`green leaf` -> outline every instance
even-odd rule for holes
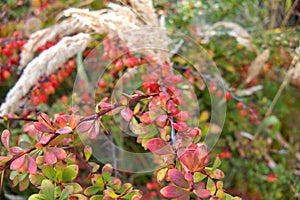
[[[103,199],[103,195],[95,195],[91,197],[90,200],[102,200]]]
[[[210,191],[211,195],[214,195],[216,191],[216,187],[213,180],[210,178],[208,178],[206,186],[206,189]]]
[[[203,174],[200,172],[195,172],[194,175],[194,182],[196,183],[201,181],[208,176],[204,174]]]
[[[98,186],[91,186],[87,187],[84,191],[84,194],[88,196],[94,195],[95,194],[99,192],[100,192],[100,187]]]
[[[216,157],[212,168],[213,168],[213,171],[217,169],[221,164],[221,161],[219,157]]]
[[[67,200],[69,196],[71,193],[71,191],[67,189],[63,189],[63,191],[61,193],[59,200]]]
[[[68,187],[73,187],[74,193],[79,193],[83,190],[80,184],[73,182],[75,183],[67,183],[63,184],[63,186]]]
[[[99,187],[101,191],[104,190],[104,182],[102,176],[99,174],[95,175],[94,175],[92,179],[92,184]]]
[[[264,130],[268,128],[270,126],[272,126],[270,133],[269,133],[271,138],[274,138],[279,131],[281,127],[281,123],[277,117],[275,116],[271,116],[264,120],[264,121],[261,126],[261,129]]]
[[[48,179],[56,181],[56,173],[53,167],[49,165],[43,165],[42,168],[42,172]]]
[[[45,178],[42,182],[41,186],[41,190],[40,193],[45,195],[46,196],[46,200],[55,200],[54,190],[54,186],[50,180],[46,179]]]
[[[67,167],[63,170],[62,179],[63,182],[66,182],[74,180],[77,176],[78,172],[78,166],[76,165],[71,165]]]
[[[41,185],[42,181],[46,178],[40,174],[30,174],[29,177],[30,182],[34,185],[39,186],[37,185]]]
[[[34,194],[30,196],[28,200],[46,200],[47,198],[45,195],[41,194]]]

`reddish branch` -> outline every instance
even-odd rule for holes
[[[119,107],[124,105],[118,103],[118,104],[113,105],[111,108],[104,109],[102,110],[98,113],[92,116],[83,118],[80,120],[79,124],[84,121],[95,120],[96,120],[101,116],[105,115],[106,113],[110,112]],[[17,159],[26,154],[28,154],[37,149],[37,147],[32,147],[25,150],[25,151],[19,154],[15,155],[7,162],[4,165],[0,166],[0,170],[4,170],[9,167],[12,162]],[[143,99],[151,97],[158,95],[158,93],[154,93],[152,94],[151,94],[136,96],[130,99],[127,105],[127,106],[131,106],[132,104],[137,102]],[[38,121],[37,120],[28,118],[13,118],[1,117],[3,120],[3,118],[11,121],[14,120],[34,121]],[[78,159],[83,162],[83,160],[85,161],[84,163],[87,167],[90,172],[92,172],[92,166],[89,165],[79,154],[75,152]],[[52,141],[61,134],[59,134],[52,132],[50,133],[55,134],[47,143],[42,145],[44,147],[49,145],[51,141]]]

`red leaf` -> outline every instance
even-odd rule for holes
[[[173,123],[173,125],[174,129],[175,129],[179,132],[183,132],[187,130],[188,129],[188,125],[184,122],[176,122],[178,123]]]
[[[36,174],[37,170],[37,165],[34,159],[30,156],[26,157],[28,158],[28,173],[31,174]]]
[[[11,153],[14,154],[18,154],[23,152],[25,151],[21,148],[17,146],[13,147],[11,147],[10,150]]]
[[[210,191],[205,189],[200,188],[196,188],[196,190],[192,191],[198,196],[196,197],[203,198],[207,198],[211,196]]]
[[[44,159],[47,164],[52,165],[56,163],[57,162],[57,158],[55,154],[50,150],[49,149],[45,151],[44,154]]]
[[[49,127],[44,124],[40,122],[34,122],[34,126],[38,131],[43,132],[53,132],[53,130],[49,128]]]
[[[175,169],[169,169],[168,171],[168,175],[171,181],[172,182],[177,186],[181,187],[182,188],[189,188],[189,186],[190,186],[188,181],[184,179],[186,178],[184,176],[179,170]]]
[[[93,121],[84,121],[80,123],[79,123],[76,129],[78,133],[85,133],[89,131],[92,127],[93,123]]]
[[[72,128],[68,126],[66,126],[64,127],[57,130],[56,129],[56,133],[61,134],[68,134],[72,132]]]
[[[99,124],[96,120],[92,127],[92,129],[90,129],[88,133],[88,137],[91,139],[96,139],[97,135],[99,135],[100,130],[99,129]]]
[[[216,169],[211,176],[213,177],[211,178],[218,179],[223,179],[224,177],[225,176],[223,171],[219,169]]]
[[[177,117],[179,121],[186,121],[190,116],[188,112],[186,111],[180,111],[177,115],[176,113],[176,117]]]
[[[169,185],[165,187],[160,190],[160,192],[164,197],[169,198],[178,198],[185,195],[189,194],[189,191],[183,189],[175,186]]]
[[[150,112],[146,112],[140,117],[140,121],[145,124],[150,124],[152,121],[150,117]]]
[[[198,146],[194,144],[191,144],[188,148],[182,151],[179,151],[177,152],[180,162],[187,167],[190,172],[195,172],[200,171],[204,168],[208,161],[208,156],[207,149],[205,145]]]
[[[61,148],[51,148],[51,152],[52,150],[54,152],[56,157],[58,160],[62,160],[66,158],[67,156],[66,152]]]
[[[164,115],[160,115],[156,118],[155,122],[156,120],[157,125],[161,127],[165,126],[166,122],[166,121],[168,117],[165,113]]]
[[[47,144],[54,135],[55,134],[50,134],[42,136],[41,140],[40,138],[40,143],[43,144]]]
[[[55,127],[54,127],[52,122],[48,116],[49,115],[45,115],[47,114],[41,112],[40,114],[39,112],[38,121],[47,127],[52,131],[49,132],[54,131],[55,131]]]
[[[17,170],[21,168],[21,166],[22,168],[25,162],[25,155],[22,155],[22,156],[16,159],[11,163],[10,168],[12,170]]]
[[[66,115],[61,115],[57,116],[57,118],[55,120],[56,125],[59,127],[63,127],[67,125],[67,120],[65,116]]]
[[[152,153],[160,155],[171,154],[173,154],[174,153],[172,148],[168,143],[163,140],[159,138],[152,138],[154,139],[150,139],[147,143],[147,146]]]
[[[10,146],[10,133],[6,128],[2,133],[1,138],[2,143],[8,150]]]
[[[121,114],[122,118],[129,122],[132,118],[133,116],[133,111],[128,107],[127,107],[121,111]]]

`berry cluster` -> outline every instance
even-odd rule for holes
[[[0,86],[3,84],[3,80],[6,80],[10,78],[12,73],[15,71],[15,67],[18,66],[20,57],[19,53],[26,41],[21,33],[21,32],[15,31],[12,38],[10,38],[4,37],[0,38],[0,59],[2,64],[0,64],[0,70],[1,68],[0,75]]]
[[[49,95],[54,94],[56,89],[57,88],[58,88],[61,83],[68,77],[75,68],[75,61],[71,60],[68,62],[59,69],[56,74],[53,74],[47,77],[41,77],[39,82],[37,82],[31,92],[32,100],[33,105],[36,106],[40,104],[41,103],[46,103],[48,100]]]

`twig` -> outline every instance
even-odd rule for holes
[[[293,5],[289,10],[287,14],[285,15],[284,19],[281,24],[281,27],[284,27],[288,21],[293,12],[293,11],[298,4],[299,2],[299,0],[296,0],[293,4]]]
[[[10,121],[29,121],[36,122],[39,120],[30,118],[25,118],[19,117],[21,118],[10,117],[4,116],[0,116],[0,119]]]

